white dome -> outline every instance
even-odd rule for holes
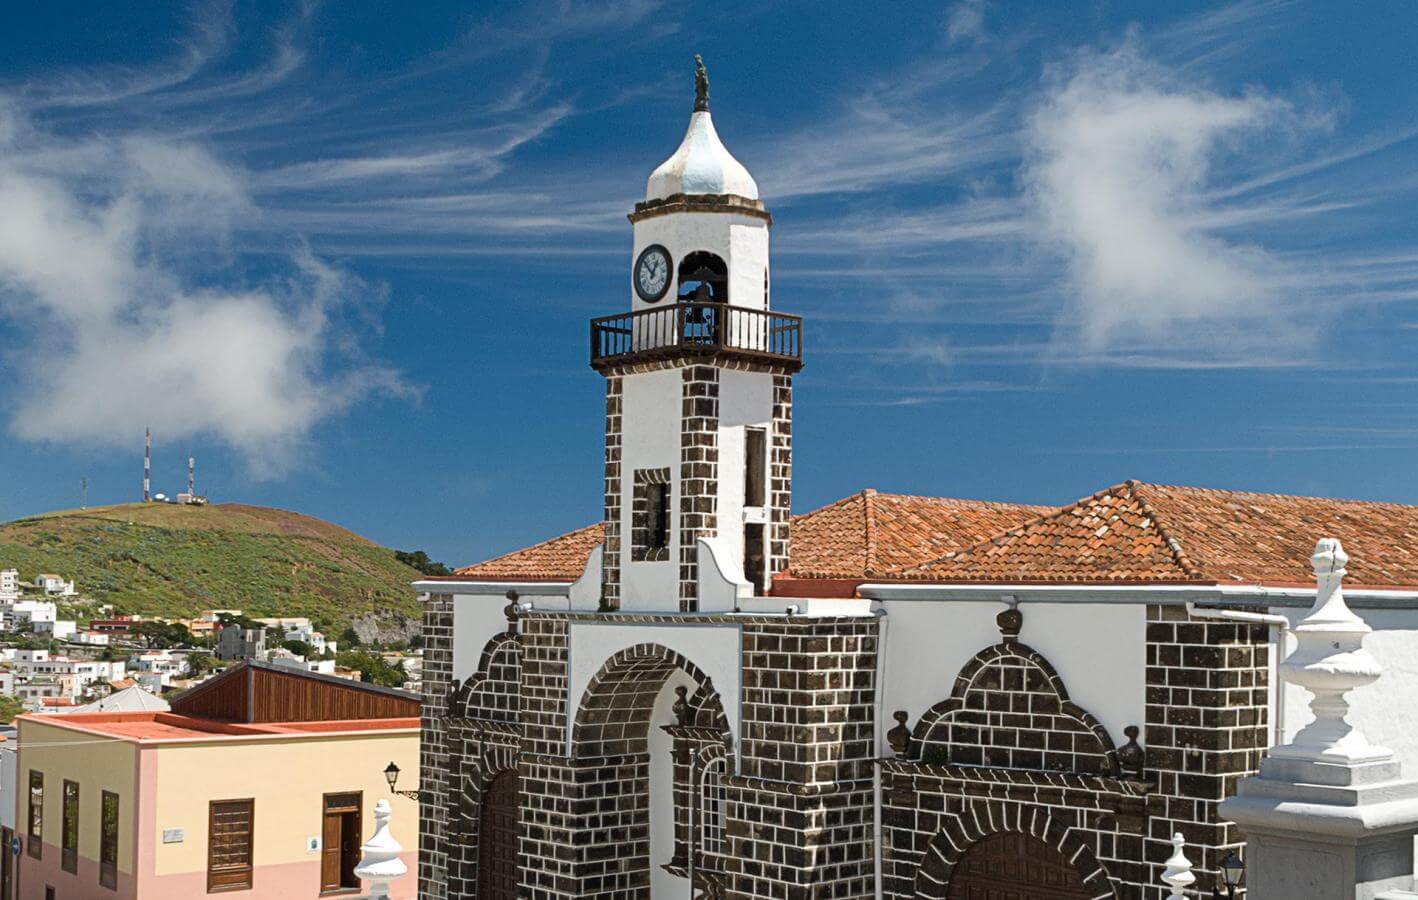
[[[693,112],[685,137],[673,155],[653,171],[647,182],[646,201],[662,199],[677,194],[734,195],[754,200],[759,199],[757,184],[745,167],[732,156],[717,135],[709,111]]]

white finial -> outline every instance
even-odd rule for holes
[[[1316,602],[1307,616],[1292,629],[1298,646],[1280,668],[1287,680],[1311,691],[1313,695],[1310,705],[1315,720],[1300,730],[1289,744],[1274,748],[1273,756],[1339,763],[1352,763],[1389,758],[1393,754],[1388,750],[1370,745],[1365,737],[1346,720],[1349,709],[1346,693],[1375,681],[1383,671],[1375,659],[1361,644],[1371,628],[1347,607],[1341,586],[1348,557],[1337,539],[1327,538],[1319,540],[1311,560],[1317,581]]]
[[[389,883],[407,874],[407,865],[399,858],[403,848],[393,837],[389,829],[391,810],[389,803],[383,799],[376,801],[374,811],[376,827],[373,835],[362,847],[362,858],[353,871],[356,877],[370,882],[369,900],[390,900]]]
[[[1184,838],[1181,833],[1175,833],[1171,840],[1173,852],[1166,862],[1162,878],[1171,891],[1167,900],[1184,900],[1184,890],[1195,882],[1196,877],[1192,872],[1192,864],[1183,853]]]

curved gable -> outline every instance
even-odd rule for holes
[[[958,674],[951,696],[929,710],[917,725],[912,738],[922,762],[1114,776],[1120,771],[1112,739],[1098,719],[1071,701],[1061,678],[1042,654],[1023,644],[1010,640],[979,652]]]

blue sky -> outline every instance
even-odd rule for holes
[[[1417,11],[1403,1],[1350,5],[1250,2],[1208,7],[1154,3],[712,4],[615,0],[595,3],[112,6],[55,2],[10,10],[0,76],[0,411],[0,518],[76,505],[83,476],[93,504],[137,499],[144,424],[154,428],[156,488],[179,490],[187,455],[197,456],[200,487],[215,499],[277,505],[328,518],[383,542],[462,564],[585,524],[599,517],[602,380],[587,368],[586,319],[626,308],[631,209],[649,172],[677,146],[691,109],[693,52],[707,60],[717,131],[754,176],[773,215],[774,306],[809,318],[808,366],[797,381],[795,507],[805,511],[862,488],[1060,504],[1125,479],[1418,502],[1418,218]]]

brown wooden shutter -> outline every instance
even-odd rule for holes
[[[248,889],[252,886],[253,860],[254,799],[211,801],[209,808],[208,893]]]

